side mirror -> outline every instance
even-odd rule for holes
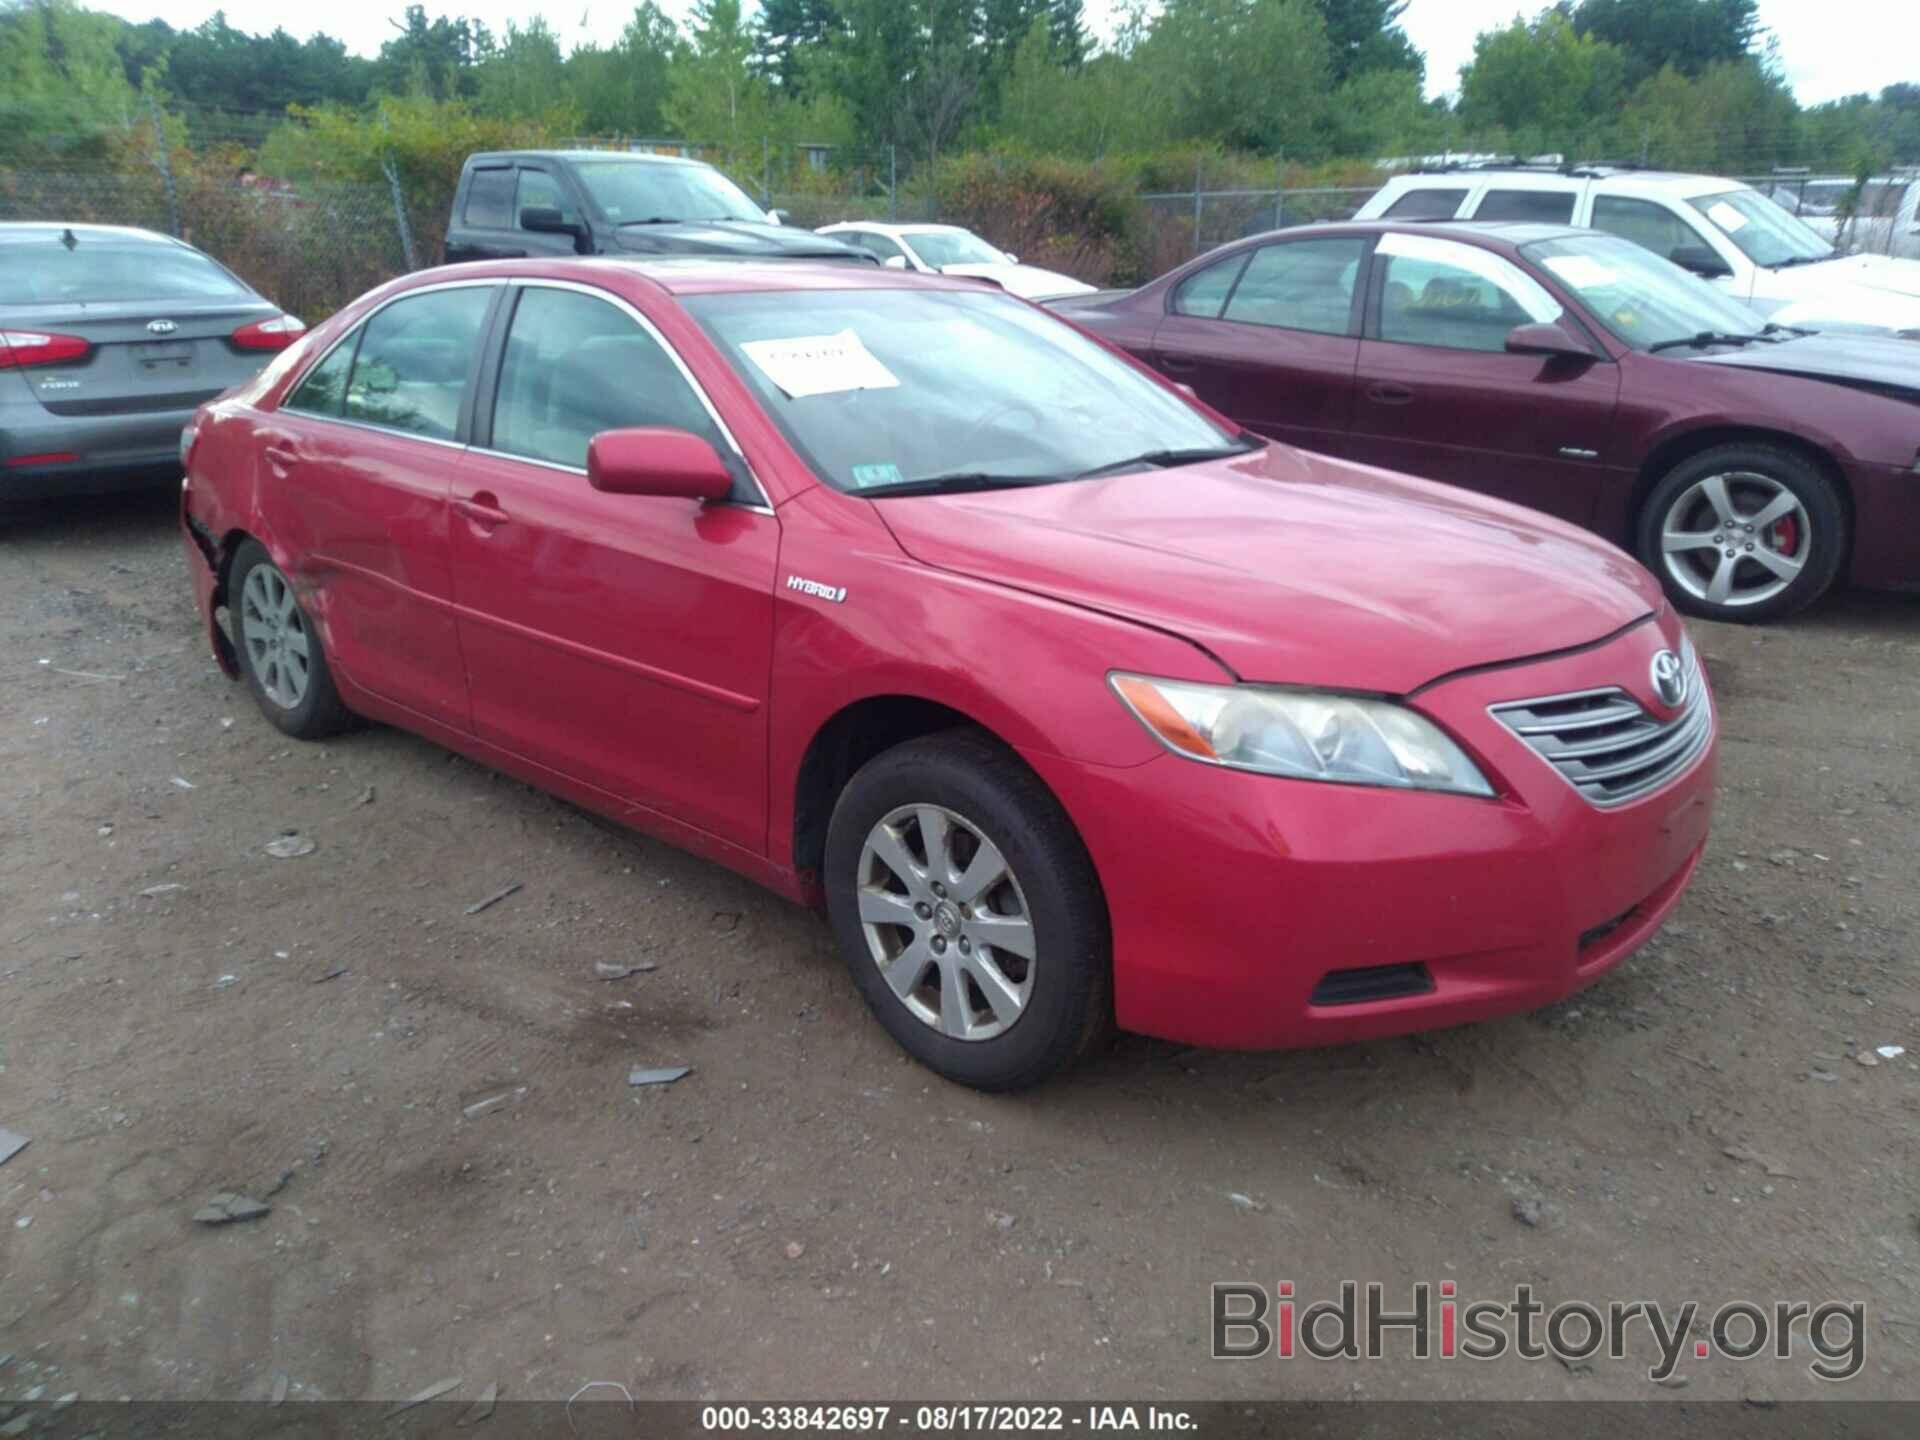
[[[1718,278],[1732,275],[1732,270],[1722,258],[1706,245],[1681,245],[1670,250],[1668,257],[1671,262],[1703,278]]]
[[[1003,252],[1007,263],[1016,265],[1020,263],[1019,256],[1010,252]]]
[[[790,214],[783,209],[772,209],[767,212],[770,222],[776,225],[785,226],[790,224]]]
[[[709,441],[684,430],[660,427],[644,427],[602,431],[591,438],[586,459],[590,486],[605,493],[657,496],[710,501],[724,500],[733,488],[733,476]]]
[[[1595,357],[1590,347],[1556,322],[1526,323],[1514,327],[1505,338],[1505,350],[1510,353],[1554,357],[1574,357],[1591,360]]]
[[[905,270],[909,268],[908,263],[904,256],[896,255],[885,258],[882,263],[885,268],[896,270]]]
[[[519,228],[531,232],[564,234],[578,238],[584,233],[585,227],[578,223],[566,220],[561,210],[555,207],[539,206],[527,206],[518,211]]]

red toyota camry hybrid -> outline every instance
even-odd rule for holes
[[[1116,351],[982,283],[833,265],[559,260],[492,262],[412,275],[371,293],[307,335],[252,382],[203,408],[184,437],[186,551],[216,657],[286,733],[314,739],[364,716],[403,727],[728,865],[801,902],[825,904],[859,990],[894,1038],[938,1073],[986,1089],[1032,1084],[1076,1056],[1106,1024],[1214,1047],[1306,1046],[1474,1020],[1552,1001],[1601,975],[1650,936],[1685,888],[1707,836],[1714,770],[1714,707],[1693,647],[1650,575],[1614,546],[1503,502],[1254,439]]]

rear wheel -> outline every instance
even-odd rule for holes
[[[317,740],[349,728],[355,719],[341,700],[331,678],[320,637],[299,604],[290,582],[259,543],[248,539],[236,553],[228,589],[232,635],[244,675],[262,713],[279,729],[299,739]]]
[[[978,733],[958,731],[907,742],[874,759],[854,776],[839,798],[829,830],[825,876],[829,913],[844,957],[869,1007],[897,1041],[920,1061],[949,1079],[985,1090],[1011,1090],[1036,1084],[1081,1055],[1105,1028],[1110,1014],[1110,949],[1105,907],[1089,856],[1057,800],[1015,755]]]
[[[1653,488],[1641,513],[1637,540],[1641,560],[1658,575],[1678,607],[1690,613],[1720,621],[1757,622],[1781,619],[1806,607],[1831,587],[1840,570],[1848,542],[1847,516],[1834,485],[1818,467],[1792,451],[1757,443],[1736,443],[1713,448],[1676,465]]]

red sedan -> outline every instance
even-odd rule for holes
[[[1706,841],[1715,761],[1714,705],[1684,629],[1645,570],[1590,534],[1506,504],[1257,441],[1138,365],[1027,304],[977,283],[832,266],[551,260],[487,263],[413,275],[375,291],[313,331],[255,381],[204,408],[186,438],[185,548],[216,658],[286,733],[314,739],[363,716],[403,727],[732,867],[799,901],[826,905],[858,988],[895,1039],[944,1076],[989,1089],[1031,1084],[1074,1057],[1106,1024],[1221,1047],[1319,1044],[1473,1020],[1551,1001],[1594,979],[1647,939],[1678,899]]]
[[[1838,580],[1873,588],[1920,588],[1920,368],[1912,341],[1781,328],[1649,250],[1620,237],[1556,225],[1372,222],[1287,229],[1219,249],[1135,292],[1059,302],[1059,312],[1130,351],[1249,429],[1313,449],[1511,499],[1591,528],[1637,553],[1684,610],[1727,622],[1778,619],[1810,604]]]

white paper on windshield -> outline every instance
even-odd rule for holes
[[[1545,258],[1542,263],[1560,279],[1576,290],[1607,285],[1619,278],[1613,269],[1592,257],[1579,255],[1563,255]]]
[[[756,366],[789,397],[798,398],[868,389],[896,388],[900,382],[863,344],[856,332],[850,329],[829,335],[804,336],[745,342],[740,346]]]
[[[1707,213],[1710,219],[1726,233],[1731,234],[1743,228],[1748,222],[1748,218],[1727,201],[1719,201],[1708,207]]]

